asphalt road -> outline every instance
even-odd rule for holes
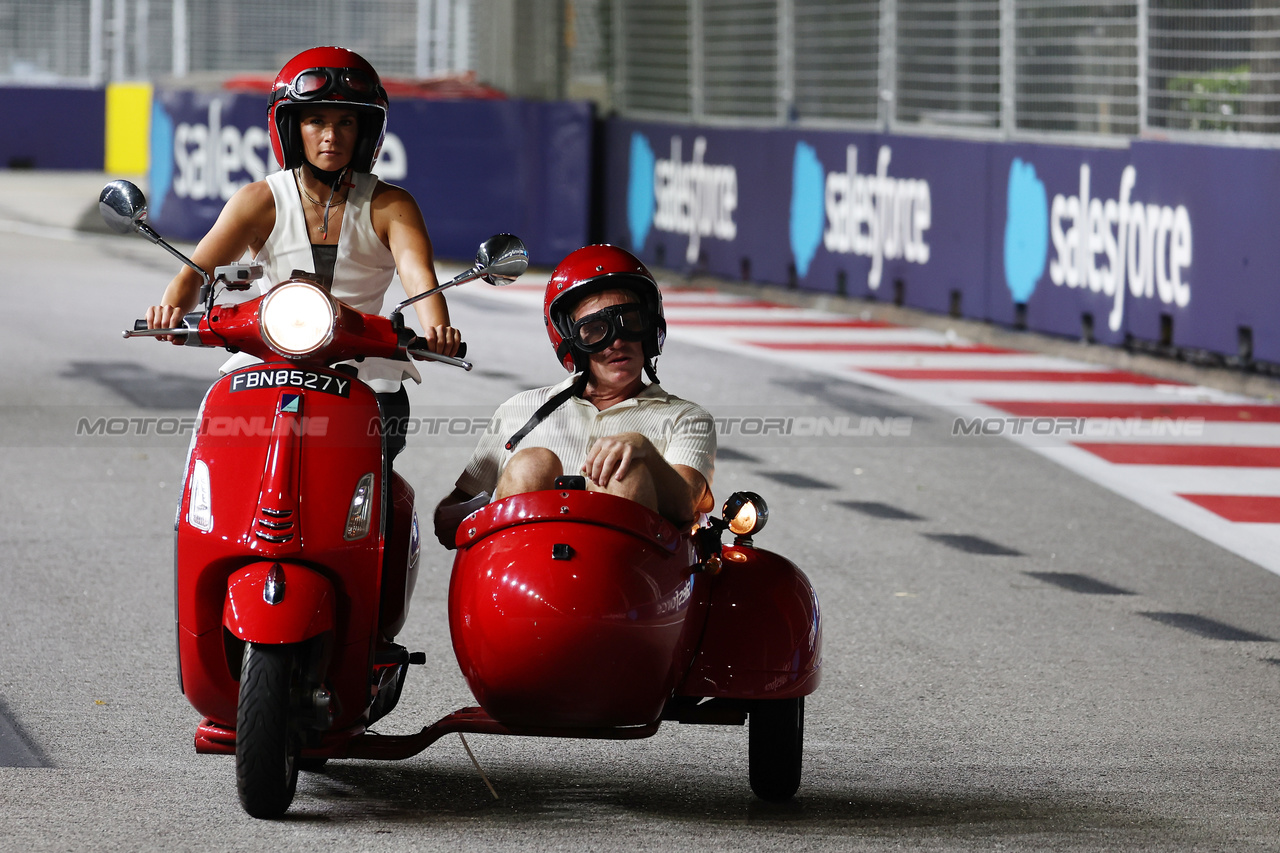
[[[745,729],[667,725],[646,742],[584,742],[472,736],[468,741],[500,797],[493,799],[455,736],[402,763],[345,762],[303,777],[287,819],[267,823],[245,817],[235,797],[232,760],[193,753],[196,715],[177,690],[173,655],[172,524],[187,436],[156,434],[193,411],[222,354],[121,339],[119,333],[160,293],[175,265],[142,240],[60,232],[79,218],[91,181],[53,176],[10,187],[0,208],[1,288],[6,304],[0,355],[0,832],[2,850],[666,850],[670,849],[959,850],[1278,850],[1277,753],[1280,749],[1280,646],[1269,640],[1211,637],[1144,614],[1191,613],[1264,638],[1280,638],[1280,579],[1011,443],[952,439],[949,418],[926,405],[861,385],[701,348],[675,335],[659,366],[665,388],[722,413],[911,416],[910,436],[831,440],[723,435],[715,491],[751,488],[768,498],[772,519],[756,543],[791,557],[814,581],[823,606],[825,681],[807,703],[805,776],[795,802],[773,807],[754,800],[747,784]],[[484,418],[510,393],[560,377],[536,314],[478,284],[453,292],[450,307],[470,342],[474,373],[434,367],[411,393],[415,417]],[[414,669],[399,709],[378,728],[388,733],[412,731],[472,700],[452,658],[445,617],[449,554],[429,546],[403,642],[428,653],[428,665]],[[418,490],[420,511],[448,491],[475,439],[441,434],[414,436],[398,467]],[[77,424],[102,418],[144,419],[122,436],[77,435]],[[1075,575],[1111,586],[1089,590]]]

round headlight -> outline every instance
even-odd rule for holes
[[[756,493],[743,491],[733,493],[724,504],[722,514],[731,532],[738,536],[750,536],[763,528],[768,518],[768,508],[764,500]]]
[[[273,350],[287,357],[304,356],[316,351],[330,340],[334,328],[336,313],[332,300],[325,292],[312,284],[294,281],[284,283],[272,289],[263,299],[259,315],[261,332],[265,341]]]

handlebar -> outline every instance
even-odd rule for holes
[[[472,370],[474,365],[463,358],[466,354],[467,348],[466,341],[459,344],[457,355],[453,357],[440,355],[432,352],[424,347],[409,346],[405,349],[410,355],[425,360],[435,361],[464,369],[468,371]],[[187,326],[175,328],[161,329],[149,329],[146,319],[136,319],[132,330],[124,330],[121,335],[126,339],[136,337],[154,337],[162,335],[189,335],[197,330]]]
[[[427,360],[435,361],[461,368],[467,371],[472,370],[473,364],[461,358],[466,355],[467,343],[461,342],[456,357],[443,356],[433,353],[426,349],[412,346],[407,347],[406,351],[415,357]]]
[[[126,330],[122,331],[122,337],[126,339],[134,337],[154,337],[162,335],[173,335],[180,334],[185,335],[195,331],[193,328],[183,327],[163,329],[159,328],[149,329],[146,319],[136,319],[132,330]]]

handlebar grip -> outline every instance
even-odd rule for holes
[[[467,344],[464,340],[464,342],[460,342],[458,349],[454,357],[461,358],[465,358],[467,351]]]
[[[148,325],[147,320],[143,319],[137,319],[134,324],[133,331],[143,331],[148,329]]]

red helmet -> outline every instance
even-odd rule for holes
[[[654,375],[651,360],[661,353],[666,331],[661,294],[654,278],[642,263],[632,254],[618,247],[603,244],[584,247],[569,254],[554,270],[546,288],[544,302],[544,319],[549,337],[558,358],[567,371],[586,369],[586,354],[573,345],[571,315],[574,308],[583,298],[599,291],[618,288],[633,291],[641,301],[648,321],[649,331],[642,339],[646,366],[650,376]]]
[[[302,52],[287,62],[275,79],[269,99],[268,117],[269,133],[275,156],[282,168],[291,169],[301,165],[305,158],[299,127],[298,113],[302,107],[312,105],[340,106],[354,109],[359,116],[358,137],[350,166],[356,172],[370,172],[383,143],[387,121],[388,99],[376,70],[358,54],[341,47],[315,47]]]

